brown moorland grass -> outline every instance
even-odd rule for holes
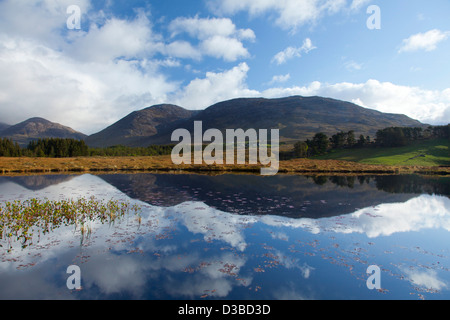
[[[153,157],[90,157],[68,158],[0,158],[0,175],[21,174],[54,173],[122,172],[135,171],[158,171],[225,172],[260,173],[261,165],[231,165],[209,166],[205,164],[201,165],[174,165],[170,156],[155,156]],[[450,167],[395,166],[379,165],[370,165],[347,161],[335,160],[295,159],[280,162],[279,173],[321,173],[354,174],[358,173],[365,174],[433,174],[446,175],[450,174]]]

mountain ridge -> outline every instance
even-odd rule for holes
[[[353,130],[356,135],[375,136],[377,131],[389,127],[423,127],[428,126],[403,114],[384,113],[363,107],[350,102],[330,98],[315,96],[310,97],[296,96],[280,98],[271,99],[265,98],[239,98],[218,102],[202,110],[189,110],[173,104],[160,104],[132,112],[104,129],[92,135],[86,135],[71,128],[38,117],[32,118],[15,125],[0,124],[0,137],[10,138],[23,146],[34,140],[41,138],[72,138],[85,141],[90,147],[108,147],[120,145],[135,147],[146,147],[150,145],[172,144],[171,135],[174,130],[183,128],[193,132],[194,121],[202,121],[204,130],[212,128],[218,129],[224,133],[226,129],[280,129],[280,141],[290,142],[309,139],[319,132],[331,135],[341,131],[347,132]]]
[[[337,132],[354,130],[357,135],[362,134],[374,137],[378,130],[393,126],[410,127],[425,127],[426,125],[405,115],[385,113],[362,107],[350,102],[316,96],[312,97],[293,96],[282,98],[271,99],[263,98],[238,98],[219,102],[201,111],[191,111],[178,106],[170,105],[158,105],[134,112],[108,127],[109,131],[116,132],[120,131],[125,119],[138,116],[146,117],[144,113],[153,108],[166,108],[170,106],[177,109],[183,115],[172,121],[166,119],[164,125],[154,126],[151,134],[128,139],[128,146],[146,146],[154,144],[171,144],[171,133],[177,129],[186,129],[192,133],[195,121],[202,121],[204,130],[212,128],[218,129],[223,132],[227,129],[280,129],[281,141],[305,140],[313,137],[315,133],[322,132],[331,135]],[[118,140],[107,139],[108,133],[106,129],[86,139],[87,144],[93,147],[104,147],[118,145]],[[92,138],[100,136],[106,137],[101,141]]]

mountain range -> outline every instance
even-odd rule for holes
[[[280,129],[280,135],[281,141],[297,141],[309,139],[319,132],[331,135],[341,131],[347,132],[353,129],[358,136],[362,134],[374,137],[377,131],[388,127],[426,127],[422,123],[404,115],[384,113],[362,107],[350,102],[320,97],[308,97],[294,96],[280,99],[246,98],[235,99],[218,103],[200,111],[187,110],[179,106],[168,104],[157,105],[138,111],[133,112],[105,129],[95,134],[88,136],[67,127],[39,118],[34,118],[13,126],[0,125],[0,136],[10,138],[22,144],[33,139],[47,137],[72,138],[83,140],[91,147],[105,147],[118,145],[135,146],[146,146],[154,144],[172,144],[171,137],[173,130],[183,128],[193,132],[194,121],[202,121],[204,130],[211,128],[220,129],[223,133],[227,129]]]

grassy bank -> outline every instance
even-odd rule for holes
[[[356,162],[362,164],[396,166],[418,166],[425,167],[450,166],[450,140],[441,139],[437,140],[426,141],[415,144],[402,147],[390,148],[372,147],[357,149],[350,149],[336,150],[327,155],[315,158],[321,160],[343,160]]]
[[[184,165],[178,166],[173,164],[170,156],[155,156],[153,157],[96,157],[62,158],[0,158],[0,174],[6,175],[48,173],[70,173],[111,172],[174,171],[209,172],[237,172],[260,173],[261,165],[223,165],[219,166],[197,165]],[[296,159],[280,162],[279,173],[346,173],[407,174],[411,173],[428,174],[440,174],[445,175],[450,174],[450,168],[446,167],[432,166],[388,165],[370,164],[343,160],[305,159]]]

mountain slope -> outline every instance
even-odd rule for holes
[[[136,111],[130,114],[109,127],[96,134],[92,135],[85,139],[86,143],[92,147],[101,147],[121,145],[134,146],[140,146],[146,143],[142,140],[145,140],[152,136],[154,141],[158,141],[158,136],[165,136],[167,129],[172,127],[183,121],[192,117],[197,112],[187,110],[175,105],[163,104],[144,109],[145,110]]]
[[[86,135],[70,128],[57,123],[54,123],[42,118],[32,118],[23,122],[9,127],[1,132],[0,131],[0,136],[7,138],[9,138],[18,143],[22,146],[26,146],[30,141],[42,138],[70,138],[79,140],[83,140],[87,137]]]
[[[210,107],[193,120],[203,120],[204,126],[216,128],[240,128],[247,129],[251,128],[280,129],[280,136],[286,139],[306,139],[319,132],[323,132],[327,134],[333,134],[339,131],[346,131],[353,130],[358,133],[374,136],[378,129],[394,126],[421,126],[421,123],[402,115],[387,114],[364,108],[348,102],[319,97],[302,97],[297,96],[279,99],[240,99],[223,102]]]
[[[331,135],[337,132],[354,130],[357,135],[363,134],[374,137],[377,130],[392,126],[407,127],[423,127],[423,124],[404,115],[388,114],[364,108],[352,103],[328,98],[295,96],[279,99],[245,98],[231,100],[218,103],[202,111],[194,112],[179,107],[167,105],[151,107],[131,114],[110,127],[86,140],[88,145],[101,147],[121,144],[135,146],[147,146],[153,144],[170,144],[172,131],[183,127],[193,133],[193,127],[194,121],[202,121],[204,131],[210,128],[220,129],[223,133],[227,129],[280,129],[281,141],[297,141],[312,138],[316,133],[321,132]]]
[[[9,125],[4,123],[0,123],[0,134],[1,136],[1,132],[4,130],[5,130],[11,126]]]

